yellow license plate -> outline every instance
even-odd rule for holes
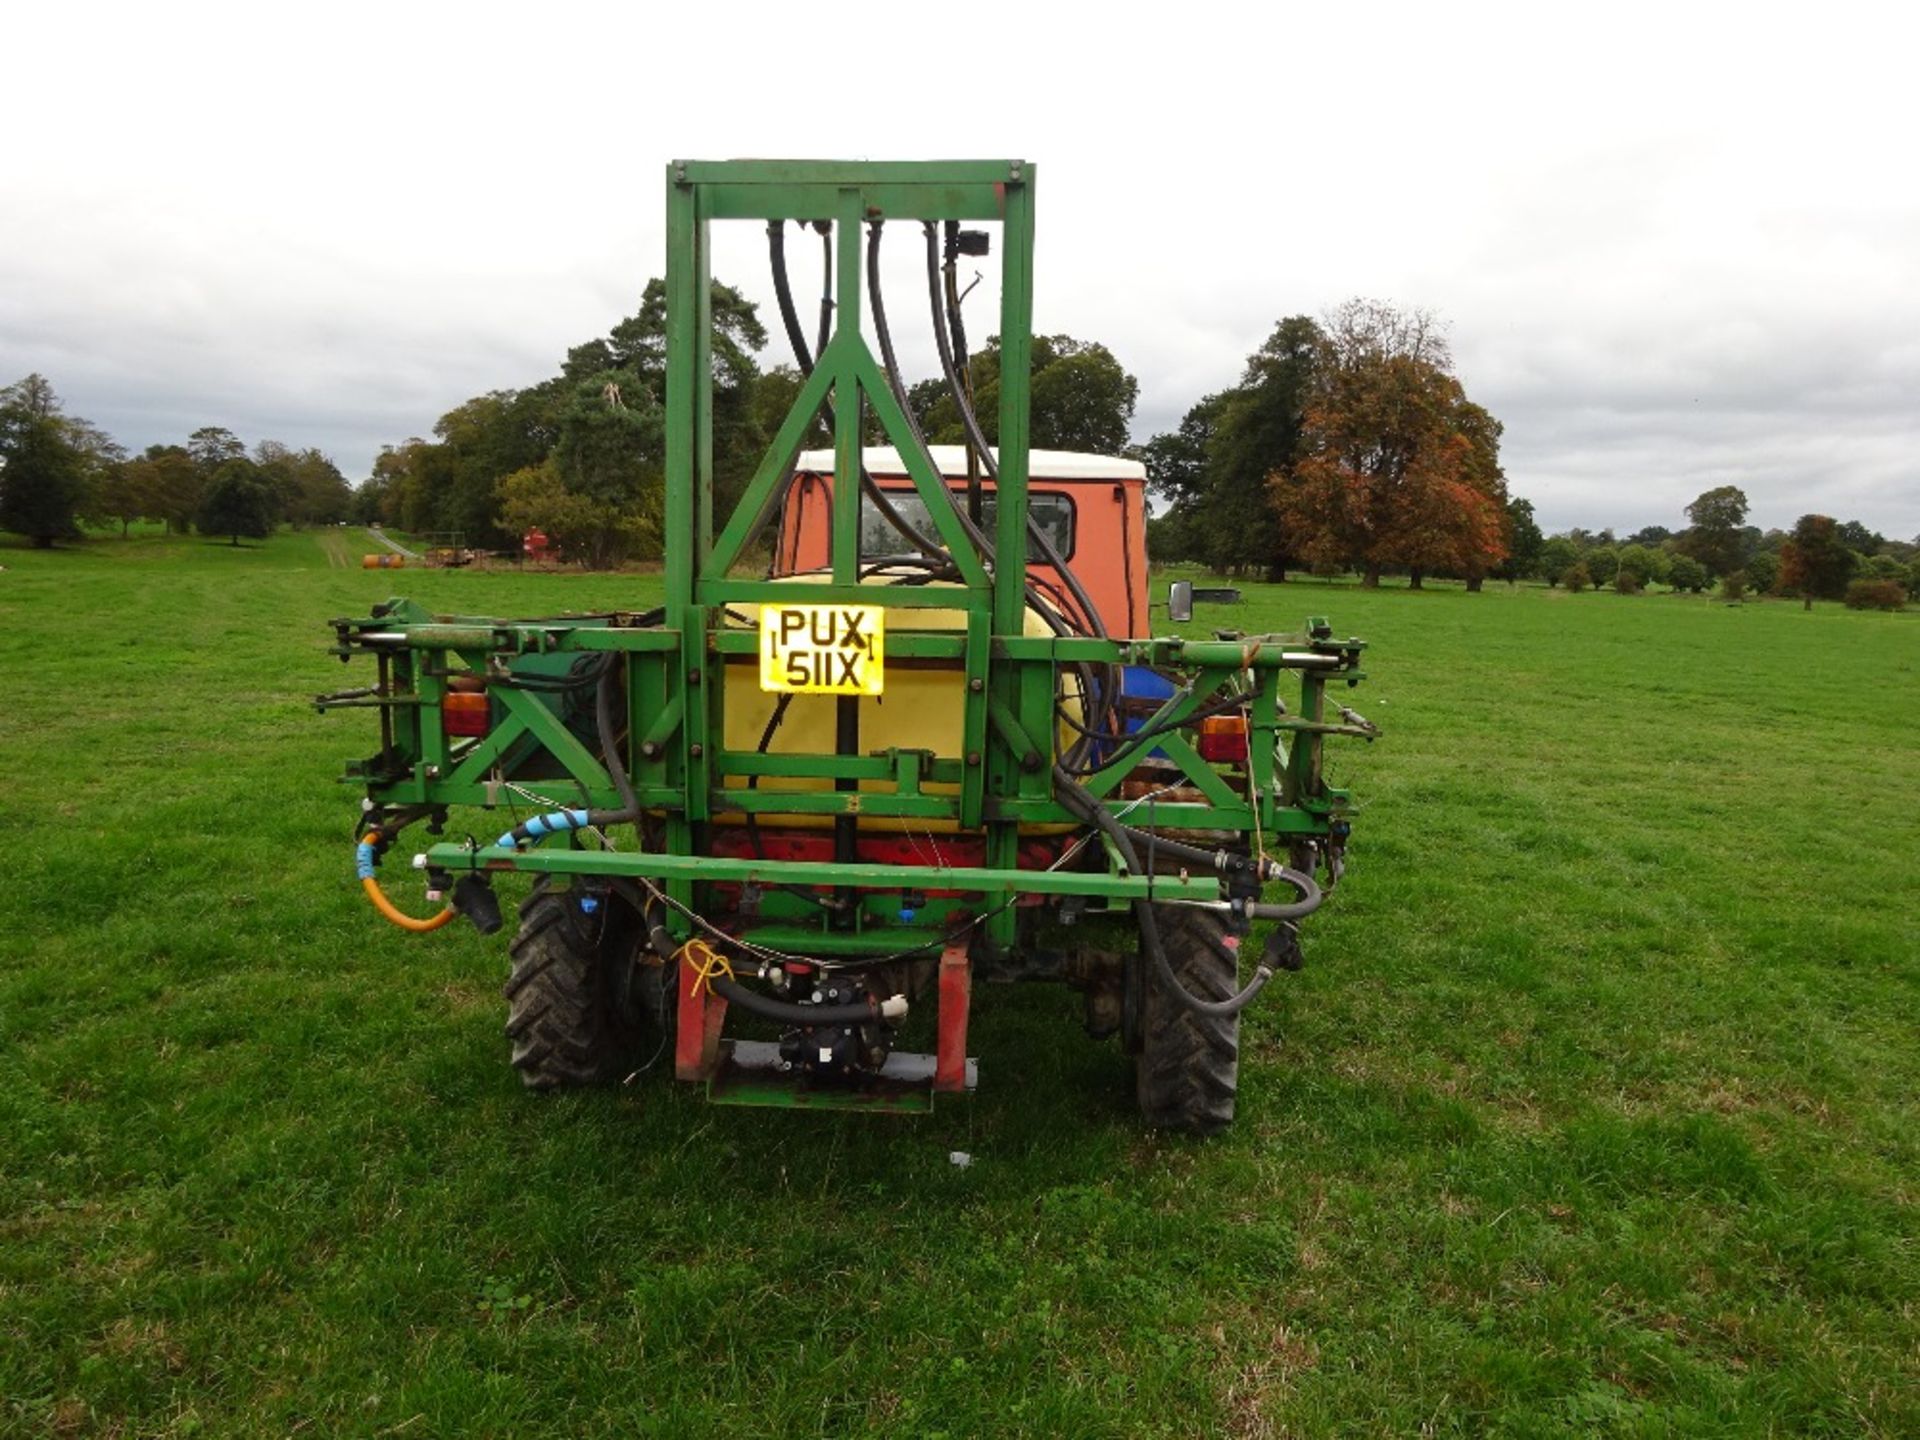
[[[760,606],[760,680],[762,691],[827,694],[882,695],[884,688],[884,610],[883,606],[768,604]]]

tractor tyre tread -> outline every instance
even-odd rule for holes
[[[520,927],[510,947],[511,970],[502,992],[510,1004],[505,1033],[512,1045],[511,1063],[528,1089],[549,1090],[609,1083],[624,1074],[633,1046],[613,1010],[597,921],[581,912],[576,893],[548,885],[544,876],[520,907]]]
[[[1141,963],[1146,966],[1140,1045],[1135,1067],[1137,1100],[1143,1120],[1151,1127],[1205,1135],[1225,1129],[1234,1119],[1237,1085],[1239,1017],[1202,1017],[1185,1008],[1169,994],[1143,953]],[[1170,968],[1186,990],[1205,1001],[1223,1000],[1235,992],[1238,955],[1222,914],[1196,907],[1169,905],[1156,907],[1156,919]]]

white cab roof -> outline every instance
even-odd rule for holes
[[[1146,481],[1146,468],[1141,462],[1096,454],[1033,449],[1029,453],[1029,480]],[[875,476],[904,476],[907,471],[894,447],[869,447],[862,450],[862,464]],[[935,464],[946,478],[964,478],[966,474],[966,447],[959,445],[931,445],[928,449]],[[830,475],[834,468],[834,451],[826,449],[803,451],[795,464],[798,471]]]

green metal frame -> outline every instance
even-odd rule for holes
[[[1127,875],[1110,854],[1106,871],[1020,869],[1021,827],[1076,823],[1053,796],[1050,762],[1062,664],[1138,664],[1181,673],[1187,683],[1150,723],[1181,719],[1225,686],[1246,692],[1252,739],[1244,794],[1176,732],[1156,744],[1197,796],[1155,805],[1157,825],[1292,838],[1329,834],[1347,799],[1320,777],[1322,735],[1351,728],[1324,720],[1326,684],[1359,681],[1360,641],[1334,640],[1321,622],[1299,635],[1244,641],[1120,641],[1027,636],[1025,595],[1034,168],[1025,162],[881,163],[744,161],[673,163],[667,173],[667,391],[664,619],[653,626],[618,615],[505,624],[489,618],[435,617],[403,601],[366,620],[336,622],[342,655],[372,650],[382,655],[382,683],[371,699],[388,717],[384,754],[353,772],[378,805],[500,805],[502,779],[536,753],[551,771],[542,791],[570,805],[616,806],[608,772],[542,697],[494,686],[502,712],[491,735],[449,744],[438,709],[450,673],[506,673],[539,657],[615,650],[626,656],[630,730],[627,766],[644,808],[661,818],[661,853],[548,847],[524,852],[444,843],[428,850],[429,863],[449,870],[502,869],[648,878],[698,912],[712,883],[828,885],[866,891],[953,890],[980,897],[989,945],[1013,947],[1018,917],[1002,897],[1075,895],[1115,906],[1139,897],[1218,899],[1214,878]],[[724,749],[725,668],[756,663],[757,635],[728,612],[793,595],[792,587],[730,573],[776,510],[802,440],[822,408],[830,409],[834,439],[830,582],[806,587],[809,603],[886,603],[888,660],[948,665],[965,676],[964,754],[762,754]],[[989,565],[970,546],[947,485],[906,421],[862,333],[863,222],[945,220],[999,223],[1003,272],[996,563]],[[834,332],[732,514],[714,529],[709,225],[725,219],[832,221],[838,282]],[[733,813],[891,816],[950,823],[985,838],[985,866],[960,868],[717,859],[709,851],[714,817]],[[957,587],[876,589],[859,585],[860,445],[869,409],[893,446],[961,576]],[[858,931],[830,930],[816,912],[773,909],[786,949],[882,953],[945,923],[959,905],[927,906],[912,923],[865,906]],[[746,785],[749,775],[894,782],[893,792],[840,788],[799,793]],[[1132,757],[1088,776],[1091,794],[1111,797],[1137,763]],[[915,629],[918,607],[964,612],[964,631]],[[1281,702],[1282,674],[1300,676],[1297,709]],[[928,793],[926,780],[958,787],[953,794]]]

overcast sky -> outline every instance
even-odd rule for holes
[[[1920,532],[1920,115],[1915,106],[1915,22],[1903,7],[1326,5],[1043,6],[762,6],[735,1],[652,16],[636,5],[15,5],[0,23],[0,385],[42,371],[69,406],[133,446],[177,440],[204,423],[326,450],[357,480],[381,444],[407,438],[470,395],[548,377],[570,345],[607,331],[663,268],[662,171],[672,157],[1027,158],[1038,165],[1037,326],[1106,342],[1141,383],[1136,438],[1170,427],[1200,395],[1229,384],[1276,320],[1362,295],[1431,308],[1445,317],[1466,389],[1503,421],[1509,486],[1534,500],[1546,528],[1684,524],[1683,505],[1711,485],[1738,484],[1767,527],[1816,509],[1908,539]],[[890,304],[910,377],[935,369],[912,235],[894,240]],[[730,234],[717,273],[765,300],[764,239]]]

